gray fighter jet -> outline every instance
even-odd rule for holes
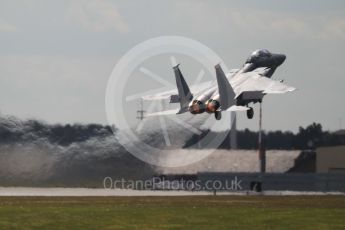
[[[177,90],[177,94],[169,95],[170,99],[170,103],[179,103],[181,107],[177,110],[170,110],[149,114],[149,116],[164,115],[176,113],[177,114],[188,112],[195,114],[208,113],[213,114],[217,120],[221,120],[221,111],[246,111],[249,119],[253,119],[254,113],[254,109],[248,105],[251,103],[261,103],[264,95],[268,94],[287,93],[296,89],[286,85],[279,81],[270,79],[278,66],[285,62],[286,56],[282,54],[274,54],[265,49],[254,51],[246,61],[241,69],[235,69],[225,74],[219,64],[215,66],[216,76],[217,82],[201,90],[193,91],[193,87],[189,87],[178,65],[173,68],[176,80]],[[144,97],[142,98],[150,100],[165,97],[172,91]]]

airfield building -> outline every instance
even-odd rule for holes
[[[321,147],[317,149],[316,158],[316,171],[319,173],[345,173],[345,145],[340,146],[326,147]]]

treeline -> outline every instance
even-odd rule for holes
[[[21,120],[14,117],[0,117],[0,143],[27,142],[32,142],[41,139],[45,139],[50,143],[63,146],[67,146],[73,143],[83,142],[93,138],[101,139],[112,135],[112,129],[108,126],[96,124],[49,124],[36,120]],[[317,123],[313,123],[306,127],[299,127],[297,134],[290,131],[273,131],[263,132],[263,142],[267,149],[312,149],[321,146],[326,146],[345,145],[345,130],[343,133],[337,132],[322,131],[322,125]],[[247,129],[237,131],[237,144],[239,149],[256,149],[258,146],[258,133]],[[204,135],[210,135],[215,137],[220,134],[206,129],[201,136],[195,135],[188,139],[183,139],[184,147],[191,146],[198,142]],[[158,132],[148,135],[147,140],[151,143],[162,141],[161,133]],[[229,148],[230,139],[226,138],[219,148]],[[179,138],[179,132],[175,132],[178,134],[169,133],[172,139]]]
[[[82,142],[95,137],[106,137],[112,134],[112,131],[110,127],[97,124],[68,124],[64,125],[60,124],[47,124],[44,122],[36,120],[21,120],[14,117],[0,117],[0,143],[25,142],[31,142],[40,139],[45,139],[51,143],[65,146],[75,142]]]
[[[330,132],[322,130],[322,124],[313,123],[305,128],[299,126],[299,130],[296,134],[290,131],[273,131],[263,132],[263,143],[267,149],[314,149],[321,146],[326,146],[345,145],[345,132]],[[238,148],[243,149],[258,149],[258,132],[251,131],[248,129],[237,131],[237,142]],[[186,146],[189,146],[198,141],[201,138],[195,134],[193,137],[186,142]],[[229,135],[224,141],[219,148],[225,149],[229,148],[230,142]],[[210,134],[215,136],[220,133],[209,131],[205,131],[202,135]]]

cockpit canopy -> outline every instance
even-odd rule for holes
[[[259,56],[257,57],[269,56],[267,57],[271,56],[271,53],[266,49],[259,49],[261,50],[257,50],[253,52],[251,56]]]
[[[246,63],[252,63],[256,61],[254,60],[260,59],[258,58],[271,57],[272,54],[266,49],[260,49],[255,51],[251,54],[251,56],[247,59]]]

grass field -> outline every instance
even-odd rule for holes
[[[276,196],[272,197],[266,196],[202,196],[198,197],[0,197],[0,229],[199,229],[310,229],[345,229],[345,196]]]

